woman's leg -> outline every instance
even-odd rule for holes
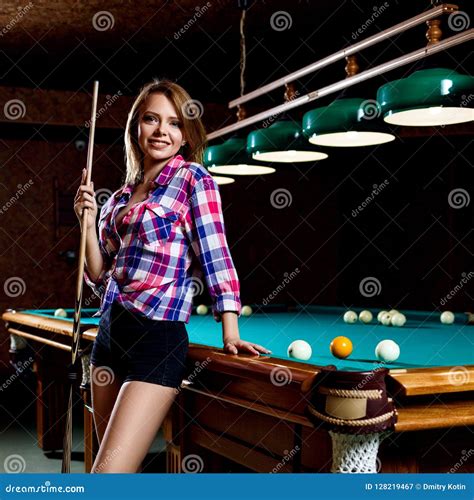
[[[96,473],[136,473],[146,455],[176,395],[176,389],[151,383],[138,381],[131,381],[123,384],[121,388],[98,453],[91,472]]]
[[[97,367],[91,364],[91,388],[93,413],[95,428],[99,444],[101,444],[115,403],[121,387],[123,380],[119,379],[115,373],[108,367]]]

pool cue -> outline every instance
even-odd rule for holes
[[[83,276],[85,265],[85,258],[87,227],[87,221],[88,209],[84,207],[81,217],[82,221],[81,226],[81,233],[78,269],[76,287],[73,332],[71,346],[71,363],[68,380],[69,390],[69,396],[64,437],[63,442],[62,473],[70,473],[72,441],[72,416],[73,386],[78,374],[77,365],[77,361],[80,343],[80,322],[82,301],[83,285]],[[92,104],[86,171],[86,184],[89,185],[91,181],[96,115],[99,81],[94,81],[93,89]]]

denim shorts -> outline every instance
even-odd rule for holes
[[[184,322],[174,321],[152,320],[141,314],[129,311],[115,301],[101,317],[98,331],[91,354],[91,364],[98,367],[109,367],[122,381],[143,381],[176,388],[180,386],[184,375],[189,344],[188,337]]]

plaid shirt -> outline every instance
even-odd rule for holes
[[[100,316],[115,300],[131,311],[140,312],[154,320],[172,320],[188,322],[191,312],[193,296],[203,291],[203,274],[213,302],[213,313],[216,320],[220,321],[220,313],[230,310],[240,314],[239,280],[227,244],[218,186],[205,168],[196,163],[185,162],[181,155],[177,155],[169,161],[154,181],[150,196],[145,201],[133,205],[117,229],[116,218],[119,211],[128,204],[133,191],[133,185],[126,185],[113,194],[101,208],[99,222],[99,245],[104,261],[102,272],[97,280],[93,281],[86,270],[85,277],[87,283],[101,299]]]

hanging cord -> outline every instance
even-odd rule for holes
[[[241,51],[240,58],[240,96],[244,95],[245,87],[245,77],[244,79],[246,64],[246,51],[245,36],[244,27],[245,21],[246,11],[244,8],[242,11],[240,23],[240,47]]]

